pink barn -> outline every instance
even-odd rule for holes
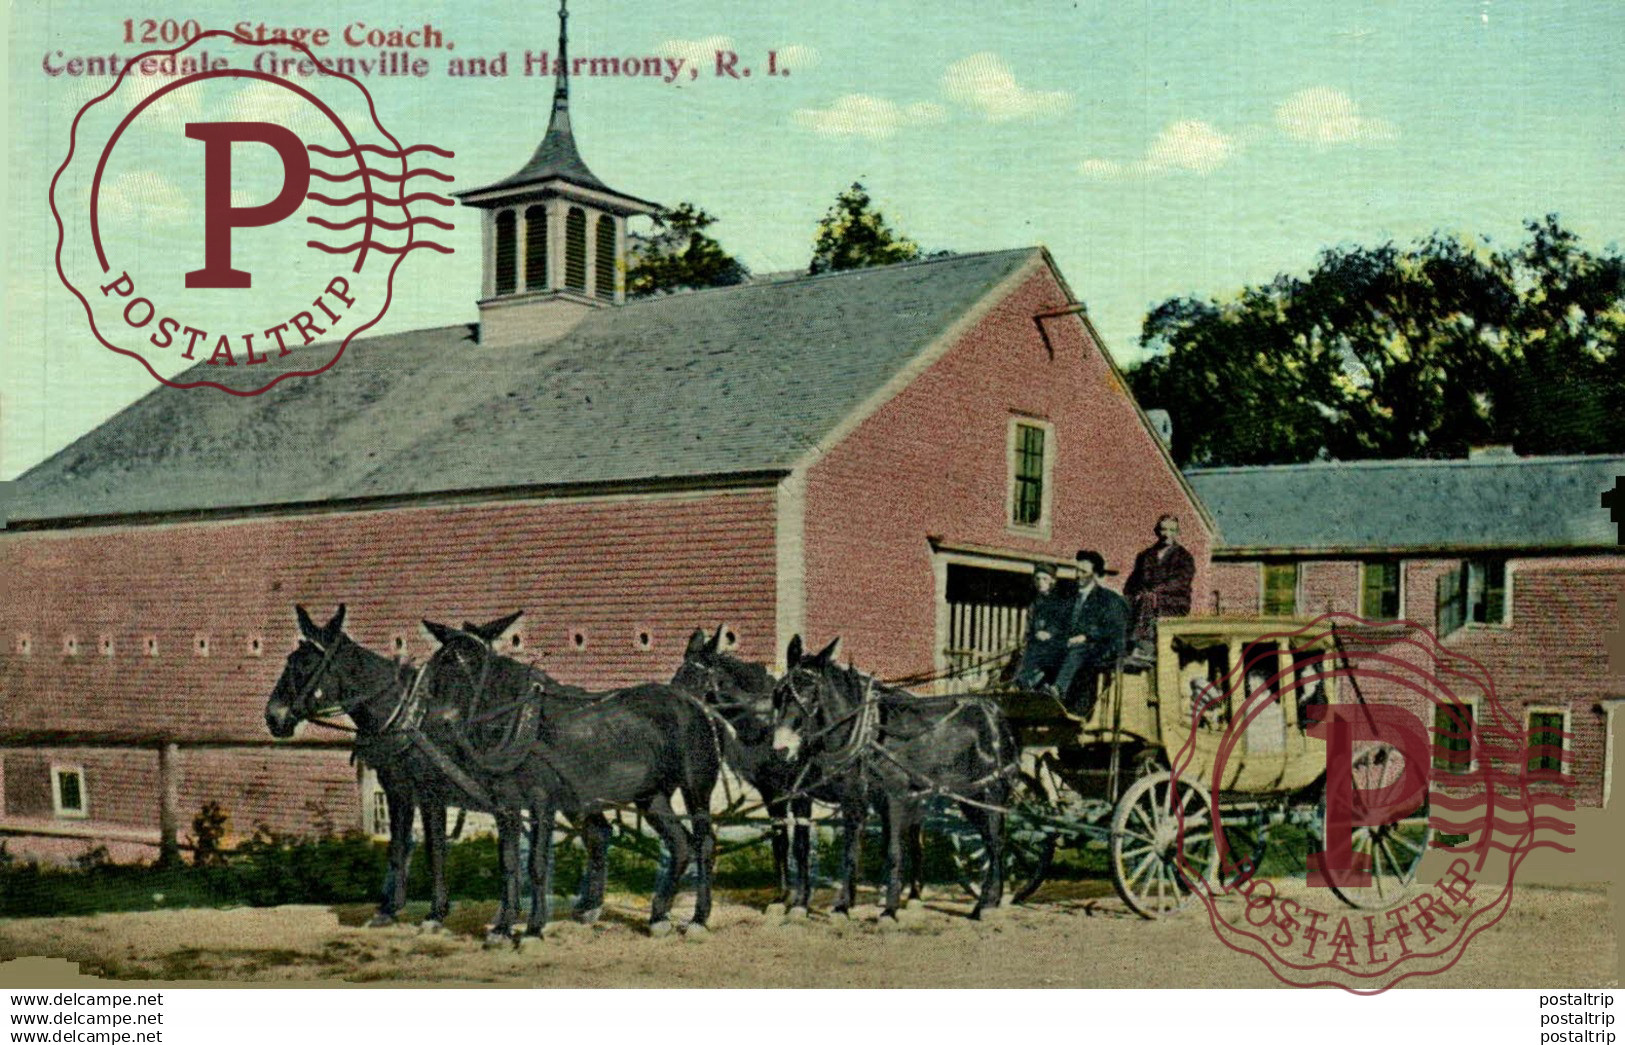
[[[262,722],[265,699],[296,639],[294,603],[322,615],[347,602],[351,635],[371,647],[422,660],[433,648],[418,619],[481,620],[527,611],[505,642],[565,681],[596,687],[671,676],[693,628],[726,622],[743,657],[776,664],[792,634],[843,639],[846,658],[885,677],[965,666],[1013,644],[1035,562],[1071,563],[1077,548],[1098,547],[1115,567],[1128,565],[1163,512],[1179,514],[1205,590],[1211,527],[1044,249],[1023,249],[624,301],[625,222],[653,206],[608,188],[579,159],[562,84],[545,140],[518,174],[461,197],[485,222],[480,321],[355,342],[335,369],[252,398],[159,388],[13,483],[0,556],[9,596],[0,603],[0,831],[74,852],[89,838],[149,848],[175,839],[206,799],[223,803],[239,836],[262,822],[284,829],[372,825],[374,815],[341,736],[306,727],[296,743],[273,743]]]

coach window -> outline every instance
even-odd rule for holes
[[[84,818],[88,816],[87,792],[83,768],[75,765],[59,765],[53,764],[51,768],[53,807],[56,816],[67,818]]]
[[[1261,611],[1264,616],[1294,616],[1298,610],[1299,565],[1295,562],[1280,563],[1262,563]]]
[[[1568,715],[1565,710],[1554,708],[1530,708],[1527,713],[1528,760],[1527,767],[1530,776],[1554,777],[1563,774],[1566,749],[1566,736],[1568,732]]]
[[[1009,493],[1007,501],[1007,518],[1012,529],[1047,535],[1050,527],[1051,517],[1054,446],[1052,425],[1035,419],[1017,418],[1011,420],[1008,438],[1009,470]]]
[[[1477,702],[1475,698],[1436,705],[1433,725],[1434,743],[1433,769],[1435,773],[1457,775],[1469,773],[1476,767],[1475,747]]]
[[[1362,564],[1361,605],[1361,615],[1370,620],[1398,620],[1403,614],[1402,565],[1398,559],[1369,560]]]

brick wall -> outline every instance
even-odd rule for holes
[[[1198,559],[1197,607],[1207,589],[1208,532],[1150,433],[1139,420],[1127,392],[1074,317],[1045,320],[1054,356],[1047,351],[1032,316],[1065,305],[1065,294],[1048,267],[1040,267],[975,323],[949,350],[809,469],[806,507],[806,629],[813,644],[841,634],[847,658],[882,675],[930,670],[936,641],[936,589],[928,538],[1069,558],[1081,547],[1097,547],[1122,574],[1109,582],[1120,589],[1137,551],[1154,541],[1154,521],[1165,511],[1181,516],[1182,538]],[[1007,529],[1009,421],[1019,413],[1054,425],[1052,529],[1046,540]]]

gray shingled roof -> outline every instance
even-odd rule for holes
[[[1599,497],[1625,472],[1625,455],[1528,458],[1487,456],[1472,459],[1381,461],[1188,470],[1185,474],[1218,523],[1223,549],[1286,549],[1353,551],[1382,549],[1592,547],[1616,545],[1618,533]]]
[[[286,380],[261,396],[242,398],[207,389],[159,388],[16,480],[5,510],[13,521],[211,509],[566,483],[668,479],[788,469],[811,447],[1006,278],[1041,253],[1036,248],[956,257],[800,279],[685,293],[592,311],[571,333],[550,343],[494,347],[476,344],[468,324],[355,341],[327,374]],[[200,365],[179,380],[263,380],[275,360],[252,373]]]

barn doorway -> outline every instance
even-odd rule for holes
[[[964,692],[983,688],[997,680],[1014,649],[1020,644],[1026,626],[1027,611],[1034,594],[1031,563],[982,564],[948,560],[945,565],[943,595],[946,611],[940,643],[942,669],[948,676],[939,690],[950,692]]]

